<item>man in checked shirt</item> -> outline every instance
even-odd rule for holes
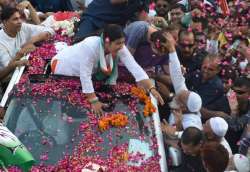
[[[243,132],[245,135],[244,129],[245,131],[247,127],[247,123],[249,126],[250,122],[250,103],[249,99],[250,95],[250,78],[245,77],[241,77],[236,80],[234,84],[233,89],[236,94],[238,103],[238,112],[236,115],[228,117],[227,116],[225,120],[228,122],[229,126],[229,131],[227,137],[232,149],[233,153],[238,152],[237,142],[239,141],[242,136]]]

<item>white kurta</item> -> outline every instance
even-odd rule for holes
[[[229,155],[229,159],[230,158],[233,156],[231,148],[229,144],[225,138],[223,137],[221,140],[220,144],[224,146],[224,148],[228,151]]]
[[[60,74],[70,76],[80,76],[82,87],[83,93],[93,93],[94,91],[92,80],[92,74],[96,73],[98,68],[98,64],[100,56],[100,49],[101,43],[100,45],[101,38],[97,36],[93,36],[87,38],[80,42],[76,44],[66,48],[59,52],[52,60],[52,61],[57,58],[58,62],[55,69],[55,74]],[[148,75],[145,72],[137,63],[125,45],[118,53],[119,59],[133,75],[137,82],[142,80],[149,79]]]
[[[21,49],[21,46],[28,42],[32,37],[44,32],[48,32],[52,34],[54,34],[54,33],[53,29],[47,27],[23,23],[21,27],[21,29],[17,34],[15,38],[9,36],[5,33],[3,29],[1,30],[0,31],[0,70],[7,66],[11,59],[15,57],[16,53]]]
[[[177,52],[174,52],[169,54],[169,67],[171,80],[176,94],[180,93],[183,90],[188,90],[185,83],[185,79],[182,73],[181,68],[180,62],[176,53]],[[202,129],[202,126],[201,117],[200,113],[196,114],[192,113],[187,113],[189,114],[183,114],[182,126],[184,130],[185,129],[189,127],[195,127],[201,129]],[[175,120],[173,114],[171,114],[169,120],[170,124],[173,124]]]

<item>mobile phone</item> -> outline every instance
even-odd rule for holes
[[[240,44],[240,40],[236,39],[238,40],[235,40],[233,44],[231,45],[230,49],[232,49],[236,50],[239,44]]]

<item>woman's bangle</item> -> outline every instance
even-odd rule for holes
[[[157,87],[153,86],[151,87],[150,87],[148,91],[151,92],[153,88],[154,89],[157,89],[155,88]]]
[[[91,99],[90,98],[89,103],[94,104],[98,102],[99,101],[98,97],[96,97]]]
[[[176,131],[174,135],[179,139],[181,139],[183,132],[184,131]]]

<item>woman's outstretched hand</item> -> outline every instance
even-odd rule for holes
[[[92,103],[91,104],[91,108],[93,112],[94,113],[99,116],[103,115],[103,109],[101,109],[107,106],[107,105],[99,101]]]
[[[151,89],[150,92],[156,99],[160,104],[160,105],[164,105],[165,102],[164,101],[159,92],[154,88],[155,89]]]

